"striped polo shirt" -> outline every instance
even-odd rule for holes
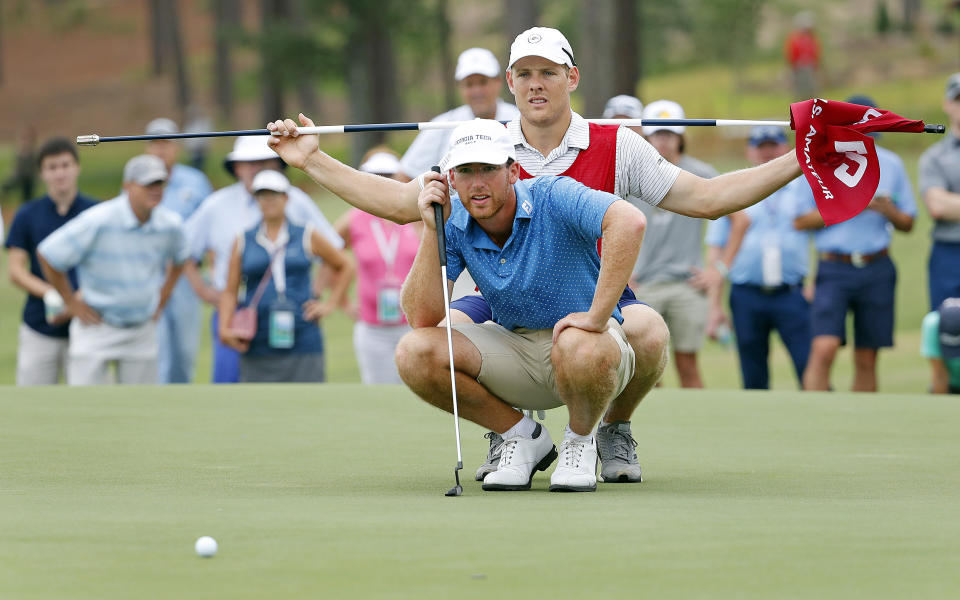
[[[616,147],[614,193],[621,198],[636,197],[653,206],[658,205],[678,177],[680,169],[665,159],[640,135],[628,128],[620,126],[617,132]],[[590,147],[589,123],[575,112],[571,111],[571,123],[559,145],[546,156],[528,143],[523,134],[519,116],[509,122],[507,128],[515,146],[518,163],[534,177],[545,175],[559,175],[570,169],[582,149]]]
[[[80,290],[86,303],[100,313],[105,323],[118,327],[136,326],[149,320],[155,312],[168,263],[181,264],[188,258],[181,217],[160,205],[154,209],[148,222],[142,225],[132,211],[126,193],[121,195],[87,210],[55,231],[40,244],[38,251],[52,267],[62,272],[76,267]]]

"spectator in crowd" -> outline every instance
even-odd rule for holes
[[[794,28],[785,40],[784,53],[791,71],[791,78],[795,99],[806,99],[816,96],[819,87],[817,79],[820,57],[820,46],[814,31],[814,18],[812,12],[804,11],[797,14],[794,19]]]
[[[603,112],[602,117],[606,119],[643,119],[643,104],[638,98],[628,95],[619,95],[611,98],[607,101]],[[629,128],[642,135],[642,127],[631,127]]]
[[[433,121],[463,121],[479,118],[507,121],[519,115],[517,108],[499,98],[502,88],[499,62],[492,52],[483,48],[470,48],[461,53],[458,59],[455,71],[455,78],[464,104],[434,118]],[[422,131],[407,150],[401,161],[401,172],[409,180],[437,165],[449,147],[451,130]]]
[[[209,146],[210,138],[205,137],[187,138],[183,142],[187,153],[187,159],[189,165],[199,170],[204,170]],[[214,123],[199,104],[190,104],[187,109],[185,128],[186,132],[203,132],[212,130]]]
[[[187,254],[181,218],[160,205],[168,174],[163,160],[151,155],[139,155],[127,162],[123,172],[124,192],[118,197],[87,210],[58,229],[39,245],[38,255],[46,277],[63,298],[73,317],[71,322],[67,380],[70,385],[98,385],[112,382],[108,368],[115,363],[115,380],[124,384],[155,384],[157,377],[157,354],[156,323],[183,267]],[[75,266],[80,287],[75,290],[66,273]]]
[[[187,277],[179,280],[158,323],[157,331],[158,347],[158,383],[188,383],[192,381],[196,354],[199,341],[200,319],[200,303]],[[146,144],[146,153],[159,157],[163,160],[169,174],[161,205],[179,215],[184,222],[196,211],[202,201],[214,191],[205,174],[195,168],[178,163],[180,145],[175,139],[152,140]],[[179,132],[176,123],[166,118],[157,118],[147,124],[146,135],[171,135]]]
[[[357,288],[358,306],[356,311],[352,311],[357,319],[354,329],[353,342],[362,380],[364,384],[402,383],[393,358],[397,343],[410,328],[399,305],[400,288],[410,269],[419,246],[421,225],[417,223],[401,225],[352,208],[336,224],[337,232],[355,255],[357,264]],[[396,154],[384,148],[377,148],[369,152],[360,166],[360,171],[393,178],[400,171],[400,163]]]
[[[810,234],[796,230],[792,224],[796,215],[792,187],[808,185],[802,177],[745,210],[711,222],[707,227],[707,246],[721,249],[722,260],[709,265],[705,271],[710,281],[711,322],[720,322],[722,282],[725,275],[731,283],[729,300],[739,357],[743,386],[747,389],[769,389],[769,350],[771,333],[777,330],[791,357],[800,386],[811,347],[810,305],[803,293],[804,278],[808,275]],[[748,139],[747,158],[754,165],[763,164],[788,152],[787,138],[782,128],[774,126],[753,127]]]
[[[928,266],[928,278],[930,309],[935,310],[947,297],[960,297],[960,205],[960,72],[952,75],[948,80],[942,107],[949,120],[949,130],[946,136],[924,152],[919,161],[919,187],[922,198],[935,222],[932,233],[933,243]]]
[[[896,154],[877,145],[880,173],[878,189],[866,210],[851,219],[825,228],[809,186],[796,186],[799,216],[795,220],[796,229],[815,231],[815,244],[819,257],[811,319],[813,340],[808,364],[803,378],[805,390],[830,390],[830,372],[839,347],[846,343],[846,321],[848,312],[853,311],[854,333],[854,391],[877,391],[876,365],[878,349],[893,346],[896,269],[889,255],[892,229],[908,233],[912,229],[916,208],[912,187],[902,161]],[[876,106],[871,98],[855,95],[846,101],[869,108]]]
[[[37,164],[35,157],[36,131],[32,125],[25,125],[19,132],[17,152],[15,158],[13,171],[0,186],[0,195],[6,195],[10,190],[19,189],[22,202],[26,202],[33,198],[33,192],[35,183]]]
[[[56,384],[66,373],[70,311],[63,310],[63,300],[51,284],[44,278],[37,255],[37,247],[49,235],[82,212],[96,205],[96,200],[79,193],[78,184],[80,169],[76,148],[68,139],[54,137],[43,144],[38,155],[40,177],[46,186],[46,194],[20,207],[15,216],[5,244],[8,251],[8,269],[12,283],[27,293],[18,338],[16,385]],[[72,287],[77,288],[77,276],[74,269],[68,269],[67,276]]]
[[[231,254],[226,285],[220,300],[219,336],[222,342],[240,353],[239,377],[241,382],[323,382],[325,378],[322,334],[317,322],[346,302],[346,293],[353,274],[353,263],[309,222],[303,227],[289,222],[284,214],[291,185],[284,175],[274,170],[263,170],[252,179],[252,190],[262,213],[262,222],[236,237]],[[323,302],[311,297],[311,262],[320,258],[333,269],[332,294]],[[242,280],[245,284],[241,306],[255,310],[257,324],[253,337],[231,327]]]
[[[674,360],[681,386],[688,388],[702,388],[703,384],[697,364],[697,353],[703,342],[707,316],[706,288],[698,278],[693,278],[702,266],[703,220],[682,215],[656,207],[637,198],[628,199],[645,214],[648,225],[647,233],[631,277],[631,286],[639,299],[654,308],[664,319],[670,332]],[[685,127],[658,125],[642,127],[643,135],[665,159],[684,170],[704,178],[711,178],[717,175],[715,168],[686,154]],[[668,100],[657,100],[644,107],[642,119],[682,119],[686,115],[678,103]]]
[[[238,235],[253,228],[262,218],[261,209],[252,194],[253,178],[263,170],[280,171],[285,165],[267,143],[266,136],[238,137],[231,153],[227,155],[224,164],[228,172],[237,178],[237,182],[211,194],[188,220],[185,228],[190,253],[186,272],[200,298],[216,307],[220,302],[220,292],[225,288],[231,251]],[[339,250],[343,242],[311,198],[302,190],[291,186],[287,193],[286,216],[289,223],[303,227],[309,223]],[[239,356],[235,349],[220,342],[218,320],[218,312],[214,311],[212,322],[214,363],[212,377],[213,383],[234,383],[239,381]],[[208,253],[212,255],[211,283],[204,281],[196,271],[196,266]]]
[[[960,297],[946,298],[936,310],[932,311],[924,317],[922,325],[922,355],[929,360],[932,372],[931,393],[941,393],[960,394]]]

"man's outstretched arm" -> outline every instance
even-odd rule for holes
[[[725,174],[709,179],[704,179],[685,171],[681,171],[674,184],[659,205],[660,208],[691,217],[714,219],[746,208],[762,200],[800,175],[801,171],[795,155],[792,151],[762,165]]]
[[[302,170],[318,183],[351,205],[363,211],[401,224],[417,221],[420,217],[417,207],[417,199],[420,187],[416,180],[404,184],[384,177],[357,171],[319,150],[319,135],[300,135],[297,124],[290,119],[276,121],[267,125],[268,130],[280,132],[281,136],[271,136],[269,144],[287,164]],[[430,172],[423,175],[424,183],[441,178],[441,175]],[[301,113],[299,119],[302,126],[314,126],[313,122]]]

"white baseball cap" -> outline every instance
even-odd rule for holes
[[[254,178],[252,184],[252,190],[254,194],[260,191],[267,190],[282,193],[287,193],[290,188],[290,182],[282,173],[269,169],[265,169],[257,174]]]
[[[685,119],[685,114],[683,108],[677,103],[670,100],[659,100],[649,103],[643,110],[642,119]],[[647,136],[657,131],[665,130],[670,131],[679,135],[683,135],[685,131],[685,126],[677,126],[655,125],[653,126],[643,126],[642,130],[643,135]]]
[[[360,165],[359,170],[368,173],[383,175],[393,175],[401,170],[401,164],[398,158],[393,154],[386,152],[376,152],[367,159],[364,163]]]
[[[145,130],[145,134],[150,135],[170,135],[180,133],[177,124],[172,120],[168,118],[157,118],[150,121],[147,125]]]
[[[258,136],[241,136],[236,139],[232,152],[228,153],[224,160],[224,166],[231,175],[235,175],[233,164],[236,162],[249,162],[273,159],[280,159],[279,155],[268,145],[268,135]],[[282,167],[285,168],[285,163],[281,160]]]
[[[571,45],[560,31],[551,28],[533,27],[518,35],[512,44],[507,69],[511,68],[518,60],[528,56],[540,56],[553,62],[571,67],[576,66]]]
[[[164,162],[158,157],[153,155],[143,154],[131,158],[125,165],[123,172],[123,183],[132,182],[144,186],[150,185],[159,182],[165,182],[168,178],[168,173]]]
[[[444,172],[462,165],[472,163],[479,163],[495,165],[501,165],[516,157],[514,145],[505,126],[497,121],[485,119],[475,119],[457,127],[451,134],[451,146],[439,165]]]
[[[458,59],[455,71],[455,80],[461,81],[471,75],[478,74],[491,78],[495,78],[499,76],[500,70],[499,62],[491,51],[483,48],[475,47],[468,49],[461,53]]]
[[[636,119],[642,118],[643,110],[643,105],[640,100],[633,96],[627,95],[619,95],[613,97],[607,102],[602,115],[603,118],[613,118],[619,116],[623,116]]]

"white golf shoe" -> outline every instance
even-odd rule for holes
[[[566,437],[560,445],[558,464],[551,477],[551,483],[548,489],[552,492],[574,492],[597,491],[597,479],[596,474],[598,459],[597,447],[595,437],[591,436],[587,442]]]
[[[514,491],[530,489],[534,472],[546,470],[557,457],[557,452],[548,431],[537,422],[532,439],[519,436],[504,440],[497,469],[487,474],[483,481],[482,489],[488,491]]]

